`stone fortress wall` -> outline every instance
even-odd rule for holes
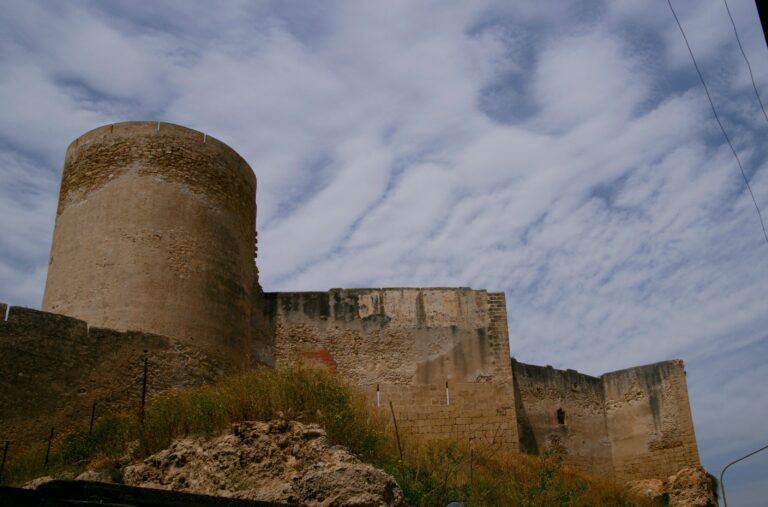
[[[462,288],[333,289],[326,292],[264,293],[259,285],[255,257],[255,177],[246,163],[230,148],[200,132],[167,123],[131,122],[97,128],[74,141],[67,152],[43,307],[44,312],[0,304],[0,437],[22,443],[45,439],[52,425],[62,430],[87,421],[94,400],[103,409],[136,409],[139,402],[145,349],[150,359],[150,391],[194,385],[248,368],[283,367],[302,360],[332,368],[362,390],[374,409],[388,410],[391,401],[403,429],[420,436],[464,438],[534,454],[557,448],[577,467],[617,479],[661,478],[699,462],[682,361],[671,361],[595,376],[520,363],[510,357],[505,294]]]
[[[273,357],[254,357],[254,364],[284,367],[301,360],[331,368],[360,387],[374,409],[388,410],[391,401],[403,430],[420,437],[467,439],[537,455],[551,449],[564,452],[571,463],[582,469],[621,480],[665,477],[699,462],[682,361],[676,360],[623,370],[594,377],[569,370],[525,364],[512,359],[510,368],[503,294],[462,288],[398,289],[336,289],[326,292],[264,294],[264,329],[273,331],[273,348],[254,342],[254,356],[267,350]],[[215,381],[230,370],[226,360],[215,357],[181,339],[134,331],[122,332],[90,326],[73,317],[0,304],[0,437],[24,444],[44,441],[52,425],[61,431],[87,422],[93,401],[101,412],[116,410],[138,410],[145,353],[149,359],[148,389],[152,392]]]
[[[333,289],[327,292],[266,293],[263,320],[269,322],[275,338],[274,356],[260,358],[261,362],[281,367],[301,361],[310,361],[332,368],[361,388],[375,407],[388,410],[391,401],[402,427],[411,433],[425,437],[453,437],[475,439],[517,450],[517,427],[515,418],[503,293],[491,293],[464,288],[389,288],[385,289]]]
[[[608,373],[602,376],[604,387],[607,427],[612,439],[614,474],[621,479],[659,475],[671,475],[684,467],[700,463],[688,396],[686,377],[683,363],[680,359]]]
[[[213,381],[225,374],[227,364],[181,340],[158,335],[133,331],[121,332],[99,327],[89,327],[86,322],[71,317],[14,306],[9,308],[0,302],[0,440],[10,440],[14,447],[43,442],[48,436],[52,426],[58,434],[74,427],[88,425],[93,402],[97,403],[97,414],[120,410],[139,410],[145,354],[148,360],[148,391],[154,392],[176,387],[185,387]]]
[[[562,448],[566,450],[572,462],[584,468],[605,475],[611,475],[613,470],[611,441],[607,429],[602,381],[598,378],[580,374],[573,370],[562,371],[549,367],[530,365],[512,360],[517,419],[521,451],[531,454],[540,454],[549,449]]]
[[[130,122],[96,128],[71,142],[66,154],[42,310],[74,316],[92,324],[121,330],[132,329],[178,337],[205,349],[210,353],[227,357],[235,366],[247,356],[252,292],[255,275],[255,175],[248,165],[232,148],[200,132],[166,123]]]
[[[684,365],[679,359],[617,371],[594,377],[576,372],[526,364],[512,360],[516,401],[516,409],[521,451],[537,455],[548,448],[561,447],[566,451],[570,461],[584,469],[623,480],[651,477],[660,478],[672,475],[684,467],[700,464],[688,399]]]

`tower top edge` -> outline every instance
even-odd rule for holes
[[[194,135],[205,136],[209,139],[222,142],[215,138],[195,129],[178,124],[161,121],[142,120],[144,121],[128,121],[105,124],[94,128],[77,137],[72,143],[73,144],[80,140],[91,137],[108,133],[118,133],[132,130],[138,132],[144,131],[149,132],[170,131],[174,132]]]
[[[182,125],[161,121],[126,121],[102,125],[86,132],[74,139],[67,148],[66,159],[76,151],[78,147],[86,143],[97,143],[101,140],[109,142],[111,138],[131,137],[142,138],[153,136],[159,136],[168,140],[176,139],[184,143],[195,143],[206,144],[212,147],[216,147],[225,152],[230,152],[236,156],[247,170],[243,171],[246,176],[255,185],[255,175],[250,165],[236,150],[222,141],[205,133]]]

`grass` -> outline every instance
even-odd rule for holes
[[[92,436],[85,430],[73,431],[59,438],[52,447],[48,466],[43,466],[46,447],[36,447],[12,456],[5,470],[4,483],[18,485],[38,476],[71,478],[86,469],[105,470],[118,482],[130,448],[134,457],[145,457],[169,446],[173,440],[189,435],[216,435],[226,432],[233,423],[248,420],[268,421],[281,418],[319,424],[325,429],[331,443],[342,445],[365,461],[380,467],[392,474],[401,486],[410,505],[423,506],[445,505],[450,501],[461,501],[469,505],[516,505],[525,507],[609,505],[613,506],[654,505],[630,496],[616,484],[582,474],[569,467],[561,455],[553,454],[537,457],[505,452],[486,446],[469,447],[467,442],[449,441],[422,442],[403,433],[404,464],[400,462],[390,419],[384,419],[369,409],[363,396],[337,376],[326,370],[307,368],[255,371],[227,378],[216,384],[181,390],[170,390],[153,395],[147,402],[143,427],[135,415],[122,413],[104,416],[95,423]]]
[[[471,506],[496,506],[501,505],[529,507],[565,506],[572,507],[603,506],[653,506],[654,502],[632,496],[616,483],[600,479],[580,472],[569,466],[561,454],[547,454],[543,456],[532,456],[503,451],[486,445],[470,448],[466,443],[446,441],[418,442],[411,453],[405,457],[407,465],[405,474],[395,473],[411,505],[424,506],[445,505],[452,501],[460,501]]]
[[[48,464],[44,466],[46,446],[37,446],[11,456],[5,470],[4,483],[17,485],[38,476],[72,477],[86,468],[109,466],[115,468],[131,446],[139,446],[133,453],[139,457],[147,456],[168,447],[174,439],[189,435],[218,435],[229,429],[232,423],[248,420],[270,420],[282,418],[318,423],[325,429],[330,440],[336,444],[343,444],[363,459],[370,460],[377,455],[385,440],[384,425],[365,409],[365,401],[337,376],[320,369],[302,368],[298,369],[255,371],[227,378],[216,384],[181,390],[171,390],[158,393],[149,398],[146,406],[143,427],[136,415],[123,413],[106,415],[95,422],[92,436],[84,429],[72,431],[57,439],[52,447]]]

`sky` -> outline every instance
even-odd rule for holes
[[[0,302],[40,308],[65,148],[77,136],[100,125],[129,120],[161,120],[198,129],[229,144],[249,162],[258,179],[259,270],[265,291],[326,290],[333,287],[462,286],[506,292],[512,354],[519,360],[594,374],[674,358],[685,359],[691,404],[703,465],[717,476],[726,463],[768,443],[768,245],[735,160],[721,133],[665,0],[555,1],[230,1],[217,3],[182,0],[65,2],[9,0],[0,3]],[[768,129],[722,0],[673,0],[674,5],[761,209],[768,220]],[[768,105],[768,52],[752,0],[730,0],[729,4],[762,99]],[[768,496],[767,452],[732,467],[725,478],[730,505],[757,506]]]

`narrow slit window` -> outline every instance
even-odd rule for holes
[[[563,408],[558,408],[556,415],[558,424],[563,425],[565,424],[565,412],[561,409]]]

